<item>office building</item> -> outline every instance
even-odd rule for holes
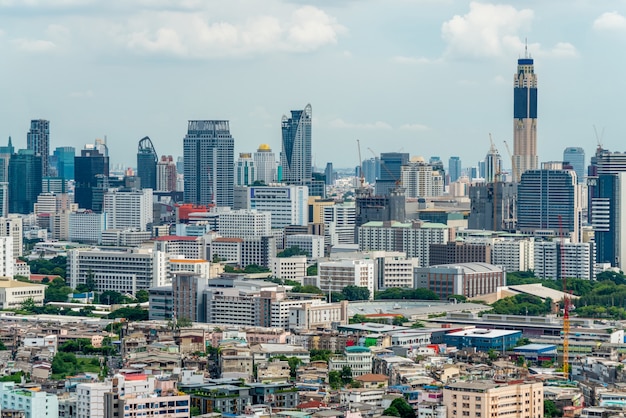
[[[109,169],[109,158],[105,144],[87,144],[81,152],[81,156],[76,156],[74,161],[75,193],[74,201],[78,204],[79,208],[98,212],[102,211],[103,198],[104,192],[108,187]]]
[[[159,287],[167,284],[167,258],[165,253],[148,249],[124,249],[120,250],[100,248],[96,249],[74,249],[68,251],[67,260],[67,282],[73,288],[86,283],[89,277],[95,282],[95,290],[101,292],[109,290],[121,293],[128,293],[133,295],[140,290],[147,290],[152,287]]]
[[[9,191],[8,195],[9,209],[10,213],[28,214],[32,212],[33,208],[38,196],[42,190],[42,157],[30,149],[28,150],[19,150],[17,154],[12,155],[9,162]]]
[[[584,183],[585,179],[585,152],[583,148],[579,147],[566,147],[563,153],[563,162],[570,165],[576,173],[577,177],[578,183]]]
[[[370,222],[357,228],[357,236],[360,251],[388,251],[401,252],[405,253],[407,257],[418,258],[420,266],[424,267],[428,266],[430,255],[430,245],[435,243],[440,244],[444,244],[448,242],[449,238],[449,228],[443,224],[418,222],[412,223],[388,222]]]
[[[326,165],[325,172],[325,184],[326,186],[330,186],[334,185],[335,175],[332,162],[328,162]]]
[[[9,137],[7,146],[0,146],[0,182],[9,182],[8,176],[8,172],[9,162],[11,157],[15,152],[12,142],[11,137]]]
[[[204,316],[206,311],[202,302],[204,290],[207,286],[208,277],[203,277],[195,273],[189,272],[175,272],[172,279],[173,313],[177,319],[185,318],[195,322],[204,322]]]
[[[462,295],[468,298],[472,298],[496,292],[498,287],[506,286],[506,273],[499,267],[491,264],[483,263],[457,263],[459,264],[438,265],[416,268],[415,288],[423,288],[431,290],[438,295],[441,299],[445,299],[452,295]]]
[[[149,320],[156,320],[167,321],[173,319],[173,292],[171,284],[165,286],[149,288]]]
[[[408,258],[401,253],[384,252],[382,256],[375,256],[376,268],[375,276],[376,286],[376,290],[383,290],[389,288],[413,288],[414,282],[415,269],[419,267],[419,260],[416,258]]]
[[[264,212],[257,210],[243,210],[226,211],[219,213],[217,230],[219,231],[220,236],[227,238],[249,238],[253,237],[266,236],[271,234],[272,222],[272,216],[270,212]]]
[[[459,241],[450,241],[444,244],[431,244],[429,251],[429,265],[453,264],[460,263],[472,263],[476,262],[483,263],[491,263],[491,246],[486,244],[474,243],[470,243]]]
[[[0,237],[0,277],[12,277],[16,274],[15,271],[15,260],[16,258],[13,254],[13,238],[9,236]]]
[[[229,121],[223,120],[191,120],[188,124],[188,131],[183,141],[184,161],[184,201],[197,205],[233,206],[234,170],[234,140],[230,132]]]
[[[396,221],[403,222],[406,218],[406,199],[402,189],[394,189],[384,196],[379,195],[375,196],[367,195],[357,195],[355,202],[355,223],[357,227],[365,224],[369,222],[379,222]]]
[[[375,194],[379,196],[383,196],[387,195],[401,183],[402,178],[401,167],[409,162],[409,153],[388,152],[388,153],[380,153],[380,177],[376,180],[375,189]]]
[[[449,182],[456,182],[461,175],[462,171],[462,164],[460,158],[457,156],[451,156],[449,159],[448,168]]]
[[[256,169],[254,161],[251,153],[240,153],[239,158],[236,162],[235,167],[235,186],[248,186],[252,185],[256,180]]]
[[[16,387],[15,382],[0,382],[0,400],[3,411],[8,409],[24,411],[24,418],[58,418],[58,399],[56,395],[47,393],[39,388]]]
[[[281,181],[290,184],[307,185],[311,183],[312,179],[312,108],[309,103],[303,110],[291,110],[291,117],[283,116],[281,121],[282,137],[281,167],[282,171],[282,176]]]
[[[139,141],[137,155],[137,169],[136,176],[140,178],[140,187],[143,189],[148,189],[157,190],[157,166],[158,156],[152,142],[149,137],[146,136]]]
[[[104,211],[107,215],[107,229],[133,229],[139,231],[148,231],[153,222],[153,192],[150,188],[141,190],[112,189],[104,194]]]
[[[307,256],[310,260],[315,260],[324,256],[324,238],[323,236],[307,234],[294,234],[285,236],[285,248],[297,247],[306,252]]]
[[[307,256],[293,256],[291,257],[276,257],[272,260],[271,267],[273,277],[279,278],[285,280],[290,280],[302,283],[303,279],[307,274]]]
[[[27,135],[27,149],[33,151],[35,155],[41,157],[41,176],[49,176],[49,166],[50,150],[49,146],[50,142],[50,138],[49,121],[41,119],[37,120],[31,120],[30,129]]]
[[[363,161],[362,163],[363,177],[367,183],[371,185],[375,184],[378,179],[380,178],[381,174],[381,162],[379,157],[375,157]]]
[[[277,181],[277,167],[276,157],[268,144],[261,144],[253,156],[254,164],[256,171],[256,180],[267,185]]]
[[[10,214],[9,216],[0,218],[0,237],[11,237],[13,244],[13,256],[17,258],[23,256],[23,221],[21,217],[16,215]]]
[[[177,170],[176,165],[171,155],[167,156],[163,155],[157,164],[156,169],[156,191],[177,191]]]
[[[494,182],[496,183],[482,183],[474,184],[469,187],[469,196],[471,201],[470,210],[470,214],[468,220],[468,228],[479,230],[489,230],[515,232],[517,228],[518,194],[518,185],[514,183]]]
[[[327,261],[318,263],[318,274],[316,278],[316,286],[327,294],[336,292],[339,293],[347,286],[355,286],[367,288],[369,291],[369,300],[373,299],[375,287],[374,275],[375,271],[375,265],[374,260],[358,259],[344,259],[346,260]]]
[[[518,187],[517,206],[517,228],[524,233],[535,233],[541,231],[553,231],[553,235],[560,235],[562,230],[563,235],[571,238],[573,242],[581,241],[582,208],[579,189],[575,172],[571,170],[541,170],[528,170],[522,174]]]
[[[54,150],[53,154],[56,164],[56,173],[57,177],[63,178],[65,180],[74,180],[75,162],[75,156],[76,151],[74,147],[65,146],[63,147],[58,147]]]
[[[101,244],[103,231],[107,229],[107,213],[100,213],[84,210],[80,210],[75,212],[71,212],[68,217],[68,233],[70,241],[86,244]]]
[[[529,170],[534,170],[539,168],[538,164],[537,143],[537,77],[534,71],[534,60],[526,53],[525,57],[518,59],[517,72],[514,77],[514,125],[513,182],[519,182],[523,173]]]
[[[31,299],[36,306],[44,306],[45,291],[47,286],[43,284],[31,283],[15,280],[11,277],[0,277],[0,309],[4,310],[15,309],[20,309],[27,300]]]
[[[0,182],[0,217],[6,217],[9,212],[9,200],[8,196],[9,192],[9,182]]]
[[[341,244],[353,244],[355,240],[356,214],[356,207],[354,202],[345,202],[324,206],[323,209],[323,217],[325,245],[330,246]]]
[[[534,238],[528,238],[514,239],[500,238],[493,241],[491,252],[491,263],[503,267],[505,271],[509,272],[534,270]]]
[[[459,381],[445,385],[443,389],[443,404],[446,408],[448,417],[497,417],[544,418],[544,387],[542,382],[522,383],[513,382],[508,385],[487,380],[475,380],[473,381]],[[497,346],[495,350],[502,351]]]
[[[243,238],[215,238],[211,240],[208,250],[208,257],[212,260],[219,258],[220,260],[229,264],[234,264],[244,268],[249,265],[255,265],[270,268],[272,259],[276,256],[276,237],[272,235]]]
[[[432,165],[425,163],[423,157],[413,157],[409,162],[401,167],[401,183],[405,193],[406,198],[419,198],[424,197],[439,196],[443,195],[444,189],[444,178],[440,172],[434,169]]]
[[[588,280],[592,280],[594,276],[595,243],[591,242],[584,242],[573,243],[568,240],[555,240],[551,241],[538,241],[534,242],[534,272],[537,278],[560,280],[564,278],[575,278]]]
[[[262,212],[267,212],[271,213],[272,229],[279,229],[291,225],[297,225],[306,226],[308,223],[308,186],[288,185],[290,186],[258,186],[243,188],[238,188],[237,192],[238,196],[238,202],[235,208],[240,209],[253,209]]]
[[[154,250],[173,255],[187,259],[206,259],[206,251],[204,238],[200,236],[179,236],[173,235],[171,236],[161,236],[154,239]]]

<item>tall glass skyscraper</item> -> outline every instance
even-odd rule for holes
[[[66,180],[74,180],[74,173],[75,155],[76,151],[74,147],[64,146],[66,147],[57,147],[54,151],[53,155],[55,156],[56,162],[57,176],[62,178]]]
[[[291,110],[291,119],[284,115],[281,122],[282,136],[282,150],[281,155],[282,181],[289,184],[298,184],[307,185],[311,183],[312,179],[312,108],[309,103],[303,110]]]
[[[218,206],[233,206],[234,188],[234,140],[230,133],[229,121],[223,120],[193,120],[188,122],[188,131],[183,141],[184,155],[184,202],[200,205],[214,204]]]
[[[80,208],[92,210],[96,212],[101,212],[103,207],[103,200],[104,190],[108,187],[109,167],[109,157],[100,151],[98,144],[86,144],[80,155],[75,157],[75,195],[74,199]],[[101,149],[106,150],[105,146]]]
[[[152,142],[149,137],[146,136],[139,141],[137,155],[137,175],[140,179],[140,185],[142,189],[148,189],[157,190],[157,166],[158,156]]]
[[[15,213],[28,214],[32,212],[38,196],[42,190],[42,157],[31,149],[25,150],[21,149],[18,153],[11,156],[9,164],[9,213]]]
[[[572,166],[577,175],[577,179],[578,183],[583,183],[585,179],[585,152],[583,148],[579,147],[566,147],[563,153],[563,162],[568,164]]]
[[[519,182],[523,173],[528,170],[538,169],[537,139],[537,77],[534,71],[534,61],[526,52],[525,57],[518,60],[517,72],[514,77],[514,144],[513,161],[514,163],[513,182]]]
[[[50,138],[49,137],[49,121],[41,119],[31,121],[30,129],[27,135],[27,149],[34,151],[35,154],[41,156],[42,168],[42,176],[48,176],[49,172],[48,161],[50,152],[49,147]]]
[[[449,159],[448,167],[449,175],[449,180],[450,182],[454,182],[461,176],[462,166],[460,158],[457,156],[451,156]]]

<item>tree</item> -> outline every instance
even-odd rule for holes
[[[549,418],[562,416],[562,411],[558,409],[554,401],[547,399],[548,400],[544,400],[544,417]]]
[[[352,381],[353,376],[351,368],[349,366],[345,365],[346,366],[343,366],[340,373],[340,377],[343,384],[346,385]]]
[[[293,378],[297,377],[296,376],[298,367],[302,364],[302,360],[299,358],[295,357],[291,357],[287,359],[290,369],[290,376]]]
[[[449,296],[448,297],[449,300],[452,299],[456,300],[457,302],[461,302],[461,303],[466,301],[467,299],[467,297],[463,295],[454,294]]]
[[[246,273],[254,274],[255,273],[264,273],[272,271],[267,267],[261,266],[254,264],[250,264],[245,267],[243,271]]]
[[[135,307],[127,307],[121,308],[110,313],[108,316],[109,319],[121,318],[125,318],[130,321],[146,321],[149,319],[149,315],[148,311],[137,306]]]
[[[318,272],[318,265],[316,264],[314,265],[312,265],[307,268],[307,272],[306,275],[309,276],[317,276]]]
[[[420,288],[415,289],[393,288],[389,288],[381,292],[376,292],[374,299],[392,299],[399,300],[403,299],[412,300],[439,300],[439,296],[432,291],[428,289]]]
[[[328,377],[329,375],[329,384],[332,389],[339,389],[343,385],[340,372],[336,370],[334,370],[329,372]]]
[[[310,361],[323,361],[328,362],[328,361],[330,357],[333,353],[329,350],[325,350],[311,349],[310,352]]]
[[[137,291],[135,295],[137,302],[142,303],[148,302],[149,300],[149,292],[146,290],[142,290],[144,289]]]
[[[411,328],[423,328],[425,327],[424,323],[423,323],[419,321],[416,322],[411,325]]]
[[[349,323],[351,324],[355,324],[367,322],[368,320],[368,318],[364,315],[360,314],[356,314],[351,318],[349,319]]]
[[[370,295],[369,289],[365,287],[361,287],[353,285],[349,285],[342,289],[342,293],[345,299],[349,301],[368,300]]]
[[[301,255],[308,256],[308,251],[304,250],[297,246],[292,246],[280,252],[276,255],[276,257],[283,258]]]
[[[65,280],[60,278],[56,278],[48,284],[45,290],[45,302],[66,302],[68,298],[68,295],[72,293],[72,288],[71,288],[65,284]]]
[[[127,302],[126,297],[122,294],[118,292],[114,291],[107,290],[99,294],[99,300],[101,303],[105,303],[109,305],[122,304]]]
[[[187,328],[193,326],[193,322],[190,318],[182,317],[177,319],[176,326],[178,328]]]
[[[383,415],[388,416],[392,416],[399,417],[401,416],[399,412],[395,407],[391,406],[389,407],[383,411]]]
[[[404,324],[404,323],[408,322],[407,318],[401,315],[398,315],[394,317],[392,321],[392,324],[396,326],[403,326]]]
[[[311,285],[299,285],[292,288],[292,292],[299,293],[304,293],[317,294],[324,295],[323,291],[315,286]]]
[[[404,398],[396,398],[391,402],[390,408],[394,408],[398,411],[401,418],[414,418],[416,417],[415,413],[413,409]]]

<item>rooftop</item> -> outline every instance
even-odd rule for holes
[[[448,333],[447,336],[458,337],[463,337],[486,338],[495,338],[517,334],[521,334],[521,331],[507,330],[485,329],[477,328],[460,331]]]

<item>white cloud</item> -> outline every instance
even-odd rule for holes
[[[376,130],[389,130],[393,129],[391,125],[385,122],[381,121],[376,121],[372,123],[352,123],[344,121],[343,119],[338,118],[329,122],[329,126],[333,128],[344,129],[353,129]]]
[[[577,50],[572,44],[565,42],[559,42],[549,51],[549,55],[557,57],[576,57],[579,55]]]
[[[442,25],[442,37],[448,44],[446,54],[456,57],[469,58],[495,57],[500,56],[513,48],[517,48],[521,42],[516,34],[520,29],[528,27],[533,20],[534,12],[529,9],[518,10],[512,6],[506,5],[485,4],[472,2],[468,13],[462,16],[456,15]]]
[[[611,12],[606,12],[599,16],[593,23],[593,28],[596,30],[619,31],[626,29],[626,18],[618,12],[615,11]]]
[[[165,11],[157,12],[147,11],[134,18],[117,33],[117,37],[131,50],[143,53],[162,53],[187,58],[206,58],[248,55],[274,51],[303,52],[315,50],[327,45],[337,43],[339,35],[346,29],[337,23],[335,19],[322,10],[312,6],[303,6],[293,11],[289,17],[264,15],[253,16],[242,22],[211,20],[209,11],[193,12]]]
[[[27,52],[49,52],[55,50],[57,46],[51,41],[47,40],[30,39],[22,38],[17,38],[19,39],[14,39],[10,42],[19,50]]]
[[[428,126],[421,124],[405,124],[399,127],[400,130],[413,131],[426,131],[430,129]]]

